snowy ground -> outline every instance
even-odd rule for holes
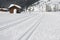
[[[0,40],[60,40],[60,12],[49,12],[51,13],[47,12],[35,12],[27,13],[29,12],[25,13],[27,12],[23,12],[20,14],[12,14],[4,13],[0,12]]]

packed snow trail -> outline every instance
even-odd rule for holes
[[[60,40],[60,13],[59,15],[60,12],[54,13],[56,12],[47,13],[49,12],[38,13],[40,12],[33,12],[29,14],[28,13],[24,14],[17,15],[13,14],[15,15],[5,14],[0,14],[1,16],[0,17],[1,21],[0,19],[0,25],[1,25],[0,28],[3,28],[1,29],[0,30],[0,40]],[[9,20],[5,19],[7,20],[2,20],[6,18],[10,19]],[[4,24],[4,22],[5,22],[5,23]],[[3,24],[1,24],[1,23],[2,23]],[[7,25],[8,24],[10,25]],[[7,26],[4,26],[5,25]]]
[[[36,23],[32,25],[30,29],[28,29],[22,37],[17,40],[28,40],[33,33],[36,29],[37,27],[38,29],[39,24],[40,26],[41,20],[45,17],[40,15],[38,18],[39,18],[36,22]]]
[[[60,40],[60,16],[59,12],[55,13],[54,12],[52,13],[45,13],[45,16],[42,20],[39,26],[36,30],[31,36],[28,40]]]
[[[23,22],[30,19],[34,17],[35,16],[27,16],[29,17],[25,17],[21,19],[21,18],[17,20],[13,20],[15,21],[9,23],[5,23],[2,27],[0,26],[1,27],[0,30],[0,31],[11,27]]]
[[[32,25],[35,24],[35,21],[38,21],[36,19],[38,19],[38,15],[33,15],[34,16],[30,15],[32,17],[27,20],[26,21],[24,20],[22,23],[19,22],[19,24],[16,25],[16,24],[13,26],[13,25],[12,26],[7,26],[7,27],[11,27],[12,28],[6,29],[5,30],[4,29],[0,31],[0,33],[2,35],[1,37],[3,36],[3,34],[7,33],[10,34],[11,37],[12,37],[10,40],[17,40],[13,38],[13,35],[11,35],[10,33],[12,33],[12,32],[15,33],[14,30],[16,30],[18,32],[18,30],[22,30],[22,31],[19,32],[23,32],[18,34],[20,34],[20,36],[15,34],[16,36],[14,36],[15,38],[16,36],[20,37],[22,34],[24,34],[24,32],[26,32]],[[17,29],[22,26],[23,28]],[[7,32],[8,30],[11,31],[11,32]],[[23,26],[24,24],[25,26]],[[29,28],[28,26],[30,26]],[[23,28],[25,28],[24,30]],[[3,40],[2,38],[1,40]],[[5,38],[5,39],[8,40]],[[16,28],[18,28],[16,29]],[[2,33],[4,33],[2,34]],[[40,15],[39,15],[40,16]],[[29,16],[28,16],[29,17]],[[24,21],[25,21],[25,22]],[[23,29],[23,30],[22,30]],[[8,36],[9,37],[9,36]],[[13,38],[13,39],[12,39]]]

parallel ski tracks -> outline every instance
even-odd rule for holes
[[[5,24],[0,28],[0,32],[1,31],[5,29],[7,29],[16,25],[28,20],[36,16],[28,16],[30,17],[25,17],[21,19],[16,20],[12,22]]]

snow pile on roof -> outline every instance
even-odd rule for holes
[[[19,7],[17,8],[21,8],[22,7],[15,4],[11,4],[8,8],[10,8],[14,6]]]
[[[0,8],[0,9],[9,10],[6,8]]]

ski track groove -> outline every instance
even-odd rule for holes
[[[5,26],[18,21],[23,20],[21,19],[23,18],[23,19],[27,17],[26,15],[24,18],[23,16],[20,20],[20,18],[19,18],[15,20],[10,20],[10,22],[6,24],[5,22],[4,26]]]
[[[32,24],[32,27],[29,28],[18,40],[23,40],[25,35],[27,35],[31,30],[31,32],[27,37],[26,39],[24,39],[24,40],[26,40],[28,40],[33,33],[40,24],[41,21],[40,20],[41,20],[45,17],[44,16],[40,18],[39,18],[38,22],[37,20],[36,22],[33,26]]]
[[[31,18],[36,17],[34,16],[30,16],[32,17],[28,17],[21,21],[19,21],[15,23],[6,25],[0,28],[0,31],[2,31],[2,30],[10,28],[11,25],[11,27],[23,22],[26,21]]]
[[[30,37],[31,37],[31,36],[34,32],[37,29],[42,21],[42,20],[44,18],[45,15],[40,18],[39,18],[39,20],[36,22],[37,24],[34,25],[32,27],[34,27],[35,26],[35,28],[32,30],[32,32],[28,35],[28,37],[26,38],[26,40],[29,40]],[[35,25],[36,25],[36,26]]]
[[[24,39],[23,38],[24,36],[28,34],[27,33],[35,26],[32,25],[33,26],[29,28],[18,40]],[[37,23],[33,24],[35,25]]]
[[[25,15],[25,16],[23,15],[23,16],[16,19],[15,20],[13,19],[13,20],[10,20],[6,22],[3,22],[0,25],[2,25],[4,23],[6,24],[6,23],[9,23],[10,22],[11,23],[11,22],[14,22],[18,20],[21,18],[21,19],[26,17],[28,17],[28,15]],[[29,16],[31,16],[29,15]]]
[[[1,25],[4,23],[4,24],[12,22],[14,22],[20,19],[21,18],[17,18],[17,19],[10,20],[6,22],[3,22],[0,24]],[[23,18],[27,17],[26,15],[25,17],[21,17]]]
[[[20,19],[20,18],[22,19],[22,18],[28,17],[26,14],[25,16],[22,16],[22,18],[20,17],[14,20],[14,19],[13,20],[10,20],[6,22],[3,22],[0,25],[4,23],[6,24],[6,23],[9,23],[9,22],[14,22]],[[29,16],[30,16],[30,15]]]

